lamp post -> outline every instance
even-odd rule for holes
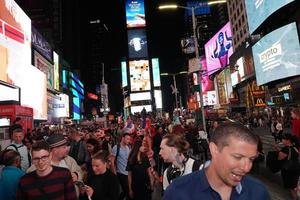
[[[182,72],[174,73],[162,73],[159,75],[164,76],[172,76],[173,80],[174,89],[175,97],[175,106],[177,112],[178,109],[178,93],[176,81],[176,77],[177,75],[186,74],[189,72],[185,71],[180,71]]]
[[[160,7],[157,8],[161,10],[166,9],[175,9],[179,8],[189,10],[191,10],[192,14],[192,22],[193,36],[195,48],[195,57],[197,61],[198,67],[199,65],[200,72],[202,72],[202,66],[200,64],[199,59],[198,40],[196,36],[196,28],[197,20],[195,16],[195,9],[197,9],[203,6],[204,5],[212,5],[217,4],[226,3],[226,0],[218,0],[216,1],[210,1],[206,3],[199,3],[199,5],[194,7],[187,7],[174,4],[158,6]],[[207,132],[206,127],[205,117],[203,99],[202,88],[202,84],[200,81],[199,88],[201,109],[202,119],[203,129],[206,133]],[[201,74],[201,80],[202,78],[202,73]]]

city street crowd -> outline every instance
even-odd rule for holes
[[[22,126],[16,121],[10,128],[11,144],[2,148],[0,155],[0,199],[6,200],[15,199],[100,199],[115,200],[128,199],[139,200],[151,200],[153,191],[162,189],[161,198],[166,200],[187,199],[218,199],[223,200],[243,199],[268,200],[270,196],[265,186],[259,181],[246,174],[251,171],[252,166],[266,159],[268,168],[274,172],[280,171],[284,187],[289,190],[292,199],[300,199],[300,186],[298,182],[300,171],[299,163],[300,109],[296,108],[291,111],[291,118],[289,123],[281,114],[243,116],[239,115],[232,116],[234,121],[227,118],[223,120],[216,118],[207,122],[207,131],[195,121],[191,114],[176,112],[169,118],[156,116],[152,113],[141,112],[140,114],[131,115],[124,119],[120,116],[115,120],[109,122],[106,129],[103,124],[96,121],[61,126],[51,125],[42,125],[31,130],[23,130]],[[262,126],[274,136],[274,151],[265,154],[259,136],[254,134],[251,129],[256,126]],[[291,122],[292,133],[288,134],[284,133],[284,127]]]

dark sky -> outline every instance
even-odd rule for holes
[[[108,1],[90,1],[90,4],[85,4],[86,1],[81,2],[80,9],[86,11],[81,13],[81,23],[83,23],[83,28],[90,19],[99,19],[106,24],[109,30],[110,44],[107,48],[106,54],[107,58],[106,69],[106,81],[109,85],[110,101],[110,105],[113,111],[119,111],[122,107],[123,98],[121,88],[120,90],[121,80],[120,61],[127,56],[127,39],[125,15],[125,6],[124,1],[116,0],[110,0]],[[184,70],[185,62],[184,58],[181,52],[180,43],[180,39],[184,32],[184,10],[164,11],[160,11],[156,8],[162,3],[166,3],[169,1],[163,0],[145,0],[148,45],[150,57],[158,57],[160,62],[160,68],[161,72],[169,72],[173,73]],[[172,108],[175,101],[171,92],[170,84],[172,83],[171,77],[162,77],[163,103],[167,111]],[[182,87],[181,86],[182,79],[179,78],[178,83],[178,88]],[[87,37],[83,33],[83,38]],[[99,2],[101,2],[101,6],[99,6]],[[91,34],[89,37],[93,37]]]

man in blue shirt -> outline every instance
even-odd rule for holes
[[[270,197],[264,185],[253,178],[245,176],[251,169],[253,161],[257,156],[257,150],[258,138],[247,128],[242,125],[234,123],[228,123],[218,126],[211,137],[209,146],[212,158],[209,166],[203,170],[177,179],[168,187],[163,198],[165,200],[197,200],[201,199],[210,200],[269,200]]]

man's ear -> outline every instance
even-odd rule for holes
[[[214,157],[218,152],[219,154],[219,150],[218,147],[215,143],[211,142],[209,143],[209,147],[212,157]]]

